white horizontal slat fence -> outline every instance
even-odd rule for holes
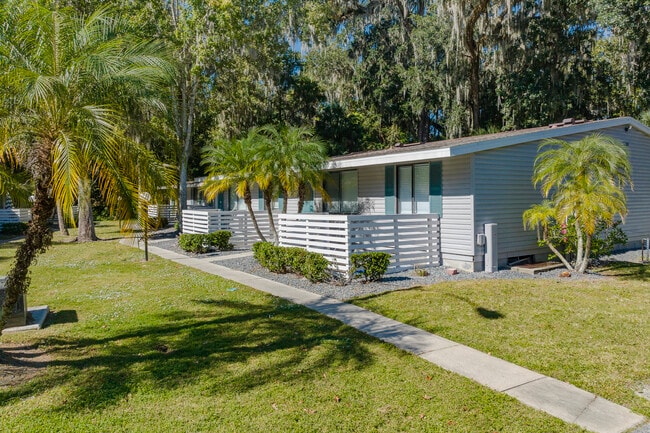
[[[151,218],[166,218],[170,222],[175,222],[177,219],[177,211],[176,206],[172,205],[148,205],[148,216]]]
[[[8,209],[0,209],[0,226],[3,224],[8,223],[27,222],[31,220],[31,209],[23,208],[10,208]]]
[[[196,210],[183,210],[183,233],[196,233],[205,234],[214,232],[220,230],[226,230],[231,231],[232,235],[230,242],[237,246],[248,247],[260,240],[257,234],[250,215],[247,211]],[[254,212],[255,217],[261,232],[269,241],[273,240],[270,227],[269,218],[266,212]],[[277,216],[275,215],[274,221],[277,225]]]
[[[318,214],[280,214],[279,219],[279,241],[282,246],[299,247],[322,254],[331,262],[333,271],[348,272],[350,268],[350,254],[371,251],[382,251],[391,254],[390,273],[416,266],[440,266],[440,229],[439,216],[435,214],[395,215],[340,215]]]

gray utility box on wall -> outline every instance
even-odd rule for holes
[[[7,319],[6,323],[5,328],[9,328],[13,327],[24,326],[27,324],[27,309],[26,294],[22,294],[19,298],[17,303],[14,308],[11,315]],[[0,277],[0,309],[3,304],[5,297],[5,283],[6,277]]]

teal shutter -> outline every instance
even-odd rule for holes
[[[429,194],[430,212],[438,214],[442,218],[442,162],[440,161],[430,162],[429,179]]]
[[[396,213],[396,207],[395,184],[395,166],[389,165],[385,167],[385,215],[392,215]]]
[[[224,210],[224,193],[222,192],[218,194],[217,199],[217,209],[222,210]]]
[[[264,199],[263,192],[259,186],[258,187],[258,210],[261,211],[265,210]]]
[[[312,187],[308,185],[306,190],[306,194],[302,212],[305,213],[313,213],[314,211],[314,193]]]

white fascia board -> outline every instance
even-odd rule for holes
[[[629,124],[632,127],[641,131],[647,135],[650,136],[650,127],[633,118],[624,118],[629,120],[625,123]]]
[[[338,161],[329,161],[324,169],[329,170],[364,167],[367,166],[395,164],[415,162],[426,161],[450,157],[450,147],[441,148],[390,154],[352,158]]]
[[[650,128],[631,118],[626,117],[594,122],[588,122],[583,124],[573,125],[568,125],[525,134],[478,142],[458,146],[451,148],[451,156],[459,156],[489,150],[530,142],[539,141],[546,139],[556,138],[588,132],[596,131],[613,127],[633,125],[634,126],[650,135]]]

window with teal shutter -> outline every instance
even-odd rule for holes
[[[429,196],[430,212],[435,213],[442,217],[442,162],[440,161],[430,162],[429,171]]]
[[[302,213],[313,213],[314,211],[314,194],[313,190],[311,186],[307,185],[305,192],[305,194],[303,206]]]
[[[385,215],[392,215],[396,213],[396,207],[395,184],[395,166],[385,166]]]
[[[224,210],[224,192],[222,192],[217,195],[217,209],[222,210]]]

